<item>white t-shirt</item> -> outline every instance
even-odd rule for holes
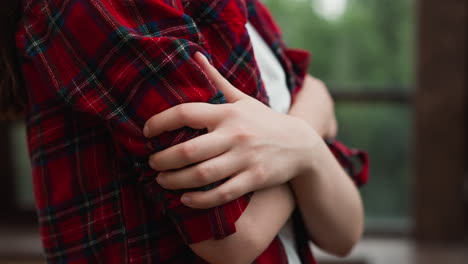
[[[287,87],[286,74],[281,64],[265,41],[254,27],[248,22],[246,26],[249,33],[253,48],[254,53],[266,91],[269,97],[269,103],[271,108],[277,112],[286,113],[288,112],[291,105],[291,98],[290,93]],[[279,236],[285,248],[289,264],[300,264],[301,262],[295,248],[294,235],[290,219],[281,230]]]

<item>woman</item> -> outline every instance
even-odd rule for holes
[[[307,53],[287,49],[281,40],[278,29],[262,4],[254,0],[145,1],[85,0],[26,0],[21,3],[21,14],[16,31],[16,49],[21,67],[7,72],[11,80],[17,80],[21,71],[27,96],[20,95],[18,85],[5,84],[1,86],[2,112],[22,110],[18,107],[23,101],[28,125],[28,136],[41,236],[49,263],[260,263],[314,262],[307,245],[308,238],[335,255],[347,255],[362,233],[362,207],[357,190],[321,138],[335,133],[332,105],[324,86],[311,77],[304,78],[308,62]],[[363,153],[350,151],[340,144],[329,142],[331,149],[359,184],[365,180],[366,171],[356,175],[347,156]],[[273,69],[273,76],[284,74],[284,79],[266,81],[270,67],[260,64],[267,56],[256,57],[262,52],[261,43],[254,35],[263,40],[281,70]],[[280,85],[274,91],[286,90],[293,98],[291,109],[287,100],[281,114],[265,106],[282,96],[272,96],[270,86]],[[295,213],[296,236],[278,234],[291,215],[296,204],[302,214]],[[3,59],[4,65],[12,65],[12,57]],[[12,12],[4,15],[13,21]]]

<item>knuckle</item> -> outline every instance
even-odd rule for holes
[[[253,136],[249,130],[243,127],[239,127],[235,129],[234,134],[234,140],[240,143],[246,143],[250,141],[252,137]]]
[[[267,175],[266,170],[264,166],[256,166],[254,169],[253,173],[254,177],[256,183],[261,184],[265,183],[267,179]]]
[[[180,150],[181,154],[184,159],[189,160],[194,154],[196,150],[196,149],[195,145],[187,142],[182,145],[181,146]]]
[[[196,167],[196,173],[198,182],[202,184],[208,184],[212,170],[213,169],[209,166],[205,165],[200,165]]]
[[[233,104],[228,104],[230,105],[226,105],[225,111],[225,115],[232,118],[233,117],[235,117],[239,116],[241,111]]]
[[[233,105],[233,112],[234,116],[235,116],[239,117],[243,115],[245,110],[243,106],[243,105],[238,103],[238,104]]]
[[[225,203],[232,201],[234,197],[234,192],[228,189],[223,189],[219,191],[220,202]]]
[[[180,104],[182,105],[178,105],[177,110],[177,116],[182,120],[186,120],[190,118],[190,111],[186,105],[184,104]]]

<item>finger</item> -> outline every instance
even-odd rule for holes
[[[245,168],[245,166],[238,154],[232,152],[228,152],[219,156],[196,165],[187,168],[172,172],[161,172],[157,178],[158,183],[164,188],[173,190],[182,189],[195,188],[205,186],[212,183],[217,182],[237,173]]]
[[[181,197],[181,202],[188,206],[193,208],[204,209],[215,207],[220,205],[225,204],[238,198],[252,191],[253,191],[253,186],[250,173],[247,171],[245,171],[235,176],[226,182],[215,188],[211,190],[203,192],[196,192],[186,193]]]
[[[208,77],[214,84],[216,88],[220,90],[225,96],[227,101],[231,103],[235,102],[248,96],[242,92],[235,87],[231,85],[231,83],[222,76],[215,67],[211,65],[207,58],[200,52],[196,52],[194,58],[195,60]]]
[[[232,140],[221,133],[217,132],[214,132],[202,135],[185,142],[178,144],[160,152],[151,155],[149,159],[149,164],[152,169],[159,171],[164,171],[178,169],[215,157],[225,152],[231,148],[233,144]]]
[[[222,114],[215,109],[216,105],[205,103],[186,103],[177,105],[151,117],[145,124],[144,129],[144,135],[147,137],[153,137],[167,131],[172,131],[187,126],[196,129],[202,129],[206,128],[210,131],[213,126],[220,120],[222,120]]]

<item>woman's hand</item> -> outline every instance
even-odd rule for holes
[[[182,196],[182,202],[188,206],[196,208],[209,208],[228,202],[252,191],[288,182],[292,178],[309,169],[313,160],[314,149],[321,141],[321,137],[305,122],[297,118],[278,113],[252,98],[241,92],[224,79],[202,54],[196,53],[195,60],[217,88],[225,94],[228,104],[216,105],[204,103],[190,103],[178,105],[152,117],[145,125],[144,132],[146,137],[151,137],[186,126],[198,129],[207,129],[208,133],[150,156],[149,163],[152,168],[161,172],[156,179],[162,187],[169,189],[182,189],[199,187],[228,178],[230,179],[216,188],[208,191],[187,193]]]
[[[332,138],[336,137],[338,127],[334,109],[334,102],[326,86],[322,81],[307,74],[302,88],[296,96],[296,98],[288,114],[299,118],[305,121],[313,127],[317,132],[320,135],[324,138]]]

